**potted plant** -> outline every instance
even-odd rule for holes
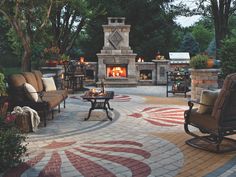
[[[43,57],[46,62],[44,62],[48,65],[46,66],[50,66],[52,67],[57,65],[58,63],[60,49],[58,47],[52,46],[54,47],[46,48],[45,48],[43,53]]]
[[[190,61],[190,67],[196,69],[203,69],[207,68],[207,66],[208,56],[206,55],[197,55],[193,57],[192,57]]]
[[[62,65],[68,63],[70,60],[70,56],[65,54],[62,54],[60,57],[59,65],[60,64]]]

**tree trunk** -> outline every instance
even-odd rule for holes
[[[24,47],[24,53],[22,57],[22,61],[21,65],[22,71],[31,71],[31,61],[30,59],[32,52],[30,47]]]
[[[31,66],[30,59],[32,52],[30,45],[31,44],[31,40],[27,33],[23,33],[22,29],[20,25],[20,23],[18,23],[17,19],[14,19],[13,17],[12,21],[12,25],[19,37],[22,42],[23,47],[24,49],[24,53],[22,57],[21,66],[22,71],[29,71],[31,70]]]
[[[216,50],[216,58],[219,59],[219,50],[221,47],[221,43],[224,38],[225,38],[228,33],[228,25],[229,13],[231,2],[231,0],[220,0],[219,3],[215,0],[211,0],[211,5],[213,17],[215,28],[215,32]]]

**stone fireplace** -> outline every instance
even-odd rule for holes
[[[132,51],[129,45],[129,39],[130,25],[125,25],[125,17],[108,17],[108,25],[103,25],[104,37],[104,44],[103,48],[100,53],[97,54],[98,60],[98,80],[97,85],[100,85],[101,80],[104,79],[105,85],[109,87],[110,86],[114,87],[133,86],[137,86],[137,73],[135,63],[136,54]]]

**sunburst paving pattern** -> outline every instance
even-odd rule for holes
[[[148,108],[144,108],[142,111],[133,113],[133,114],[128,115],[129,117],[136,118],[140,118],[154,125],[159,126],[173,126],[182,125],[184,122],[184,112],[185,110],[180,108],[170,107],[165,108],[159,107],[146,107]]]
[[[115,95],[113,100],[110,101],[117,102],[129,102],[131,99],[131,97],[127,95]]]
[[[31,175],[33,170],[34,176],[45,177],[62,177],[61,173],[63,172],[62,167],[65,163],[69,163],[65,166],[72,166],[77,173],[82,174],[79,176],[92,177],[96,176],[111,177],[116,176],[116,168],[123,169],[134,177],[140,176],[144,177],[151,174],[151,168],[143,161],[150,158],[151,154],[142,148],[144,144],[134,141],[112,141],[90,142],[86,142],[79,145],[73,141],[69,142],[65,142],[53,141],[47,145],[43,147],[44,151],[38,154],[34,157],[22,164],[8,171],[3,177],[12,177],[29,176],[29,172]],[[63,153],[66,156],[62,156]],[[74,147],[70,146],[74,145]]]

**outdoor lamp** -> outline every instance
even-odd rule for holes
[[[85,60],[84,57],[80,57],[80,61],[79,59],[80,64],[83,64]]]
[[[160,52],[158,51],[156,58],[158,60],[162,59],[161,58]]]

